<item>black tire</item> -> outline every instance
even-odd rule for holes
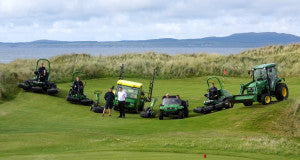
[[[198,108],[195,108],[194,107],[193,112],[198,113],[203,113],[202,108],[200,107],[196,107]]]
[[[83,99],[82,101],[81,99],[81,104],[84,105],[88,105],[89,106],[93,104],[95,102],[93,100],[87,99]]]
[[[222,103],[224,102],[222,102],[215,105],[215,110],[219,111],[223,109],[223,107],[224,107],[226,106]]]
[[[159,114],[159,120],[163,120],[164,115],[163,117],[163,111],[160,111]]]
[[[30,89],[34,92],[38,93],[42,93],[43,92],[43,88],[41,87],[33,87]]]
[[[184,113],[184,117],[188,117],[189,115],[189,110],[187,108]]]
[[[234,104],[234,103],[229,100],[226,100],[225,103],[225,109],[233,108]]]
[[[20,88],[21,88],[26,91],[30,90],[30,86],[23,83],[19,83],[18,86]]]
[[[149,118],[149,113],[145,111],[141,111],[143,112],[140,112],[140,116],[144,118]]]
[[[47,89],[47,94],[52,95],[53,94],[57,94],[59,92],[57,88],[50,88],[52,89]]]
[[[75,103],[80,102],[80,99],[76,97],[68,96],[66,100],[70,102]]]
[[[289,94],[288,88],[286,84],[284,83],[278,83],[276,86],[275,92],[275,96],[278,101],[286,100],[288,98]]]
[[[183,119],[184,117],[184,110],[180,110],[178,113],[179,117],[179,119]]]
[[[261,99],[263,105],[266,105],[271,103],[271,96],[268,94],[262,94]]]
[[[244,106],[252,106],[253,104],[252,100],[251,102],[243,102]]]
[[[138,106],[138,111],[143,111],[144,109],[144,103]]]
[[[91,110],[92,111],[96,113],[103,113],[104,108],[99,106],[93,107],[92,105]]]

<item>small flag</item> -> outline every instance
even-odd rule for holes
[[[227,73],[225,69],[224,70],[224,75],[228,76],[227,75]]]

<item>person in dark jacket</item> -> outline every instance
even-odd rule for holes
[[[38,75],[37,80],[39,80],[43,82],[45,81],[46,77],[46,71],[47,73],[45,66],[44,68],[44,64],[42,62],[40,66],[38,69],[38,73],[37,77]]]
[[[218,89],[216,88],[214,82],[213,84],[212,82],[211,87],[209,90],[209,99],[213,99],[212,100],[216,99],[216,98],[218,95]]]
[[[73,88],[75,91],[79,91],[83,96],[83,83],[78,76],[77,78],[76,76],[76,81],[73,82]]]
[[[109,108],[109,117],[111,117],[111,110],[113,106],[113,101],[115,97],[114,93],[112,92],[112,88],[109,88],[108,92],[105,94],[104,99],[106,100],[106,104],[102,114],[102,116],[103,118],[107,108],[108,110]]]

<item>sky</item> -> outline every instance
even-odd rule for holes
[[[179,39],[200,38],[212,36],[227,36],[235,33],[254,32],[269,32],[288,33],[300,36],[300,0],[0,0],[0,42],[25,42],[43,39],[67,41],[107,41],[130,40],[139,40],[163,38],[175,38]]]

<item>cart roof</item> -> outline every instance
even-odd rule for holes
[[[276,65],[276,63],[270,63],[268,64],[263,64],[253,67],[253,69],[261,69],[266,68],[275,67]]]
[[[119,80],[117,83],[117,84],[131,87],[140,88],[141,88],[143,84],[141,83],[134,82],[125,80]]]

